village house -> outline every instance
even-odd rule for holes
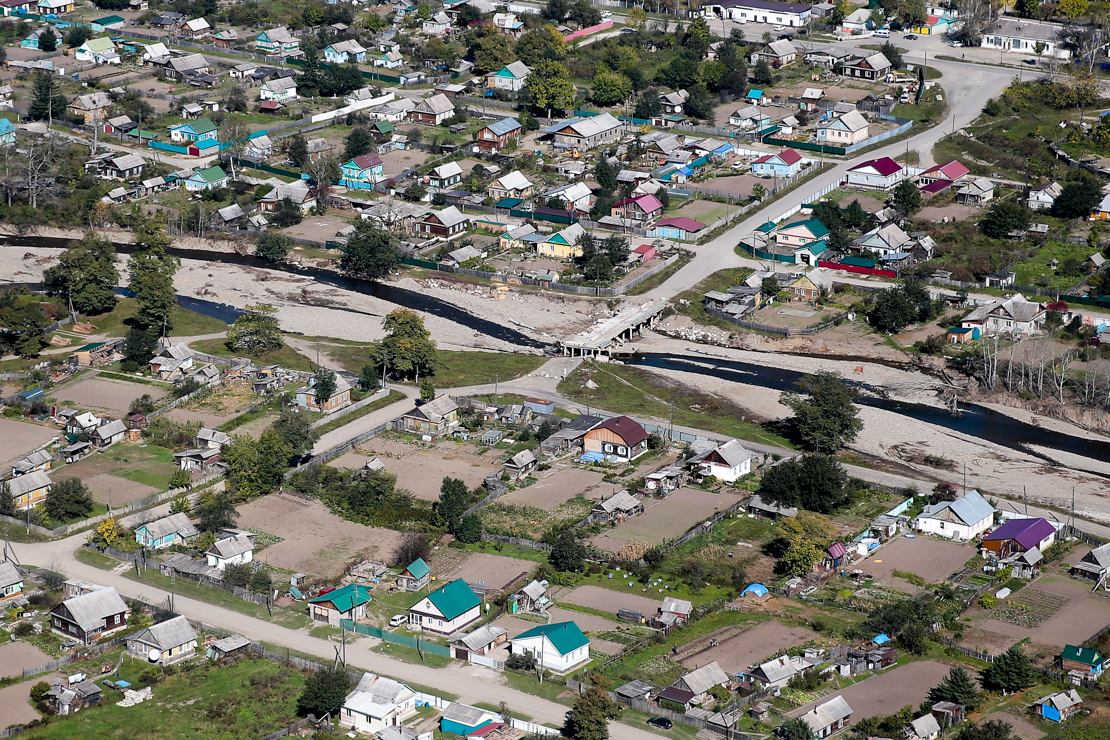
[[[984,556],[996,560],[1004,560],[1014,555],[1038,549],[1042,553],[1056,541],[1056,528],[1044,518],[1010,518],[983,538],[982,547]]]
[[[781,39],[768,44],[762,49],[753,52],[750,56],[750,63],[753,67],[765,59],[773,68],[780,68],[794,63],[797,55],[797,50],[789,40]]]
[[[639,225],[649,222],[662,215],[664,209],[663,205],[655,195],[648,195],[637,196],[620,201],[611,208],[610,215],[616,218],[624,219],[635,222]]]
[[[776,243],[791,248],[802,246],[818,241],[823,241],[828,235],[828,228],[820,221],[815,218],[791,223],[779,228],[775,236]]]
[[[316,204],[316,198],[304,180],[278,184],[259,201],[259,210],[265,213],[272,213],[276,211],[278,206],[283,200],[288,199],[300,208],[302,213],[312,209]]]
[[[410,627],[445,635],[453,634],[481,618],[481,601],[467,583],[461,577],[438,588],[409,609],[409,623]]]
[[[300,407],[326,414],[332,413],[351,404],[351,385],[345,376],[336,374],[334,378],[335,382],[335,388],[331,396],[321,401],[315,392],[316,384],[316,378],[311,378],[307,384],[296,391],[296,404]]]
[[[91,123],[105,120],[109,117],[113,104],[108,94],[104,92],[95,92],[76,97],[67,107],[68,114],[84,123]]]
[[[843,696],[837,695],[831,699],[819,704],[809,711],[799,716],[809,726],[817,739],[826,738],[844,729],[850,725],[852,710]]]
[[[230,564],[245,564],[253,560],[254,541],[253,536],[248,533],[240,533],[219,538],[205,553],[208,565],[222,571]]]
[[[207,448],[199,449],[192,448],[177,452],[173,455],[175,464],[179,469],[189,471],[200,471],[204,473],[210,472],[220,461],[220,450]]]
[[[53,461],[53,455],[44,449],[40,449],[22,458],[12,465],[12,478],[17,477],[38,471],[45,471],[51,469]]]
[[[869,124],[862,114],[856,110],[852,110],[841,115],[819,123],[817,127],[817,139],[819,143],[844,147],[851,146],[865,141],[869,135]],[[857,184],[852,182],[852,171],[857,168],[851,168],[849,172],[849,184]],[[862,187],[870,187],[866,183]],[[868,163],[856,167],[863,167]]]
[[[977,491],[973,490],[954,501],[947,501],[926,505],[922,513],[912,521],[912,528],[918,531],[960,541],[970,541],[988,529],[993,523],[995,509]]]
[[[371,602],[372,598],[369,587],[356,584],[348,584],[319,595],[308,601],[309,616],[315,621],[324,622],[333,627],[339,627],[342,620],[356,621],[364,617],[366,613],[366,605]]]
[[[532,195],[534,191],[534,186],[522,172],[516,170],[494,180],[488,185],[488,196],[496,201],[508,198],[517,199],[523,199]]]
[[[906,740],[937,740],[941,729],[936,718],[930,713],[921,716],[911,721],[904,730]]]
[[[524,28],[524,24],[515,13],[496,13],[493,17],[493,23],[495,28],[502,33],[513,38],[518,38],[523,32]]]
[[[151,62],[161,67],[162,74],[171,81],[182,81],[191,76],[211,74],[211,65],[202,54],[190,54],[182,57],[167,57],[159,63]]]
[[[196,18],[185,22],[179,30],[180,36],[190,39],[195,40],[208,37],[211,32],[211,25],[203,18]]]
[[[491,624],[487,624],[465,635],[453,644],[455,658],[464,661],[469,660],[470,655],[485,656],[507,641],[507,629]]]
[[[436,167],[428,174],[428,182],[431,187],[442,189],[449,189],[457,185],[461,182],[463,175],[462,167],[457,162],[450,162]]]
[[[281,103],[286,103],[298,99],[297,86],[295,78],[280,78],[267,81],[262,84],[259,89],[259,99],[265,101],[273,101]]]
[[[570,259],[581,257],[583,253],[580,244],[582,237],[586,232],[580,224],[574,223],[566,228],[542,238],[542,240],[535,242],[538,255],[554,257],[560,259]]]
[[[529,612],[545,613],[546,608],[551,605],[552,601],[548,595],[549,582],[545,580],[533,580],[509,598],[512,603],[512,613]]]
[[[586,452],[599,453],[606,456],[612,456],[621,461],[630,461],[645,453],[648,448],[648,434],[638,422],[626,416],[617,416],[605,420],[588,431],[584,437],[584,447]]]
[[[785,507],[764,501],[758,494],[754,494],[747,500],[747,508],[749,513],[757,518],[765,519],[773,521],[777,520],[783,517],[792,517],[797,515],[798,509],[795,507]]]
[[[450,238],[467,230],[469,219],[453,205],[441,210],[429,212],[419,224],[419,233],[444,238]]]
[[[648,702],[652,700],[652,695],[656,692],[656,687],[646,682],[639,680],[634,680],[616,688],[614,692],[618,697],[628,700],[636,700]]]
[[[220,166],[213,166],[208,168],[196,171],[190,177],[185,180],[184,185],[185,189],[190,191],[213,190],[219,189],[225,187],[228,183],[229,179],[227,175]]]
[[[141,545],[155,549],[160,549],[174,545],[187,544],[201,534],[184,513],[175,513],[141,525],[135,528],[134,533],[137,542]]]
[[[163,380],[173,380],[194,367],[194,353],[185,343],[178,343],[160,349],[156,355],[150,362],[151,372]]]
[[[171,142],[192,143],[209,139],[216,139],[218,135],[218,127],[208,117],[197,120],[169,127]]]
[[[1094,549],[1082,557],[1071,569],[1071,576],[1093,581],[1105,587],[1108,572],[1110,572],[1110,544],[1105,544]]]
[[[376,183],[384,179],[384,162],[377,153],[371,152],[352,159],[340,167],[341,173],[340,184],[347,188],[356,190],[363,189],[373,189]]]
[[[883,190],[890,190],[904,178],[905,172],[902,166],[889,157],[877,158],[848,169],[847,184],[863,188]]]
[[[58,716],[66,716],[76,713],[85,708],[98,705],[102,696],[102,689],[92,680],[83,680],[69,683],[67,688],[65,680],[59,677],[52,680],[50,689],[45,693],[45,701]]]
[[[1044,719],[1057,723],[1065,721],[1079,712],[1082,706],[1082,699],[1074,688],[1047,696],[1036,702],[1037,713]]]
[[[128,637],[126,645],[128,654],[145,662],[166,666],[183,661],[195,655],[198,642],[198,635],[185,616],[177,616],[167,621],[151,626],[132,636]]]
[[[662,628],[667,629],[685,624],[691,617],[693,608],[690,600],[676,599],[672,597],[665,597],[658,614],[653,621]]]
[[[696,474],[705,478],[711,476],[722,482],[732,483],[751,472],[752,453],[745,448],[736,440],[732,439],[715,447],[706,453],[697,455],[689,459],[686,464],[693,467]]]
[[[402,418],[403,427],[405,431],[423,435],[438,436],[450,431],[458,424],[458,405],[447,395],[442,395],[431,401],[426,403],[405,414]]]
[[[591,513],[591,520],[609,524],[617,524],[631,517],[643,513],[644,509],[643,502],[632,495],[627,491],[621,491],[596,504]]]
[[[10,146],[16,143],[17,130],[14,124],[8,118],[0,119],[0,145]],[[0,102],[0,108],[3,107],[2,102]]]
[[[339,714],[339,723],[341,727],[350,728],[358,732],[369,734],[379,733],[391,728],[398,728],[404,720],[416,712],[416,693],[406,685],[392,679],[366,672],[353,691],[347,695]]]
[[[854,242],[853,246],[861,251],[872,251],[880,260],[892,254],[907,252],[913,239],[895,224],[889,224],[870,230]]]
[[[956,159],[947,163],[935,165],[923,171],[914,178],[915,183],[920,187],[944,181],[948,186],[963,181],[970,173],[969,169]]]
[[[453,701],[444,711],[440,720],[440,728],[442,733],[452,733],[465,738],[493,724],[495,720],[501,720],[499,712],[479,708]],[[481,733],[482,737],[487,733]]]
[[[89,62],[100,65],[121,64],[121,59],[111,38],[101,37],[88,39],[75,50],[74,56],[77,61]]]
[[[418,558],[400,572],[395,582],[398,589],[409,592],[414,592],[419,590],[429,583],[431,577],[430,568],[422,558]]]
[[[530,654],[534,656],[541,670],[548,670],[559,675],[565,674],[588,662],[590,658],[590,642],[575,622],[571,621],[538,626],[509,639],[510,653],[517,655]]]
[[[1075,673],[1082,677],[1096,679],[1102,674],[1106,660],[1099,652],[1093,649],[1078,647],[1069,644],[1064,647],[1060,660],[1061,669],[1070,674]]]
[[[957,191],[957,202],[963,204],[977,206],[982,206],[989,202],[993,199],[995,187],[994,182],[988,178],[984,177],[980,177],[966,184]]]
[[[372,62],[373,66],[379,66],[391,69],[397,69],[404,65],[404,59],[402,55],[398,50],[391,50],[379,53],[374,58]]]
[[[425,34],[431,36],[442,36],[451,32],[451,20],[446,13],[440,11],[429,18],[423,21],[421,30]]]
[[[801,656],[794,656],[784,655],[763,663],[750,672],[746,677],[762,689],[784,688],[794,676],[811,668],[812,664],[808,662]]]
[[[534,451],[530,449],[526,449],[519,452],[512,456],[503,466],[503,472],[508,474],[512,480],[518,481],[530,475],[535,470],[538,465],[538,459]]]
[[[758,129],[770,124],[770,117],[759,109],[759,107],[753,105],[738,109],[732,113],[729,117],[728,123],[733,126],[737,126],[745,130]]]
[[[752,172],[758,176],[792,177],[801,170],[803,159],[801,155],[790,147],[778,153],[765,155],[752,161]]]
[[[409,120],[417,123],[431,125],[438,125],[455,114],[455,106],[448,97],[440,93],[431,97],[421,100],[408,113]]]
[[[588,213],[592,205],[593,199],[593,191],[583,182],[576,182],[571,184],[561,185],[547,191],[540,196],[550,207],[556,207],[563,210],[577,210],[584,213]]]
[[[884,79],[893,66],[881,52],[875,52],[866,57],[846,63],[842,67],[842,72],[844,76],[871,81],[880,81]]]
[[[770,0],[713,0],[701,7],[701,14],[708,19],[715,18],[727,18],[741,23],[748,22],[798,27],[808,25],[813,15],[813,9],[810,5],[778,2]]]
[[[324,50],[324,56],[326,61],[334,64],[342,64],[352,61],[356,63],[362,63],[366,61],[367,50],[356,41],[352,39],[341,41],[327,46]]]
[[[293,35],[285,26],[281,26],[262,31],[256,36],[255,45],[257,50],[267,53],[284,55],[299,50],[299,39]]]
[[[225,432],[203,427],[197,431],[195,438],[195,444],[197,448],[206,449],[220,449],[231,440],[230,436]]]
[[[521,91],[531,71],[524,63],[518,60],[504,66],[499,70],[486,76],[486,87],[514,92]]]
[[[665,494],[682,486],[686,479],[685,471],[681,467],[675,466],[667,466],[648,474],[644,478],[644,488],[649,491],[659,491]]]
[[[23,577],[13,562],[5,561],[0,562],[0,606],[11,600],[22,596],[23,584]]]
[[[1061,24],[1016,17],[1000,16],[983,31],[979,41],[982,48],[1030,55],[1055,57],[1059,59],[1069,59],[1072,53],[1066,41],[1066,27]]]
[[[24,511],[44,501],[53,483],[48,473],[42,469],[12,479],[8,481],[9,488],[13,504],[17,511]]]
[[[620,138],[622,131],[622,123],[609,113],[603,113],[596,116],[570,119],[542,129],[541,133],[554,135],[553,146],[557,149],[574,149],[580,151],[585,151]]]
[[[966,328],[978,326],[985,335],[995,334],[1021,336],[1038,334],[1042,331],[1047,314],[1044,305],[1026,300],[1022,294],[1018,293],[1008,298],[979,306],[961,320],[961,325]]]
[[[477,146],[484,152],[497,152],[508,148],[511,142],[519,141],[522,133],[522,127],[518,120],[513,118],[505,118],[480,128],[476,135]]]
[[[50,622],[52,629],[87,645],[125,626],[130,611],[113,586],[96,590],[67,599],[50,611]]]
[[[731,680],[728,675],[715,660],[686,674],[673,683],[671,687],[684,691],[690,692],[693,696],[691,703],[702,704],[708,699],[710,690],[718,686],[728,687]]]

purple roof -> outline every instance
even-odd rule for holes
[[[885,177],[892,175],[902,170],[902,166],[889,157],[884,157],[877,159],[868,161],[849,169],[852,171],[860,170],[868,167],[872,167],[881,175]]]
[[[670,217],[656,222],[653,226],[673,226],[682,229],[686,231],[695,232],[701,229],[705,228],[705,224],[688,217]]]
[[[988,535],[984,537],[984,541],[1006,540],[1011,539],[1015,541],[1023,548],[1027,550],[1037,546],[1046,538],[1055,532],[1055,528],[1048,522],[1041,518],[1026,518],[1022,519],[1010,519]]]

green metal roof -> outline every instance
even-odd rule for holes
[[[756,228],[758,229],[755,230],[764,233],[769,233],[777,228],[777,224],[773,221],[769,221]]]
[[[104,342],[96,342],[87,344],[72,351],[75,351],[73,352],[90,351],[104,345]]]
[[[388,121],[383,120],[375,123],[374,126],[379,132],[383,133],[389,133],[393,131],[394,127],[392,123]]]
[[[117,24],[126,22],[123,17],[116,15],[110,15],[92,21],[93,24],[97,24],[105,26]]]
[[[845,265],[868,268],[874,268],[878,266],[878,261],[861,257],[849,256],[841,259],[840,263]]]
[[[474,592],[464,580],[460,578],[445,585],[429,594],[428,598],[445,619],[452,620],[477,606],[480,606],[480,600]]]
[[[1093,666],[1097,666],[1103,663],[1102,657],[1095,651],[1090,649],[1077,647],[1072,645],[1066,645],[1062,654],[1063,660],[1081,663]]]
[[[368,587],[354,584],[350,584],[310,600],[309,603],[331,603],[341,612],[348,612],[356,607],[370,602],[372,598]]]
[[[814,237],[819,239],[828,235],[830,230],[820,221],[816,219],[811,219],[803,221],[788,224],[781,229],[794,228],[800,226],[804,226],[811,232]]]
[[[411,576],[418,580],[430,573],[430,568],[422,558],[419,558],[411,563],[406,569]]]
[[[195,175],[207,183],[214,182],[227,177],[226,173],[218,166],[214,166],[196,172]]]
[[[555,649],[562,655],[566,655],[579,648],[588,645],[589,641],[574,621],[558,623],[538,626],[515,637],[514,640],[543,636],[547,637]]]
[[[202,134],[217,130],[217,126],[209,118],[204,118],[188,124],[196,134]]]

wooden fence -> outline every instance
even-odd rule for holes
[[[128,636],[119,636],[95,644],[83,649],[49,662],[42,664],[25,668],[22,673],[23,678],[27,678],[44,673],[55,671],[73,662],[97,655],[123,644]]]
[[[527,548],[540,550],[549,553],[553,550],[552,546],[545,543],[510,536],[500,535],[483,532],[482,539],[486,541],[499,542]]]
[[[163,406],[158,407],[147,415],[148,420],[155,418],[160,415],[174,409],[187,403],[194,399],[206,397],[214,391],[216,387],[223,384],[223,379],[219,377],[216,381],[184,396],[178,398]]]
[[[309,426],[312,428],[317,428],[371,404],[388,396],[390,392],[388,389],[380,389],[380,390],[358,402],[342,408],[314,422]]]
[[[843,317],[826,321],[810,327],[797,328],[776,326],[745,321],[713,307],[705,306],[706,313],[734,324],[740,327],[761,332],[781,335],[787,337],[798,335],[812,335],[843,322]]]
[[[680,537],[672,541],[665,546],[665,549],[669,550],[685,543],[691,539],[701,534],[709,532],[715,524],[730,516],[746,506],[746,500],[734,504],[726,509],[717,513],[708,520],[697,524],[692,527]]]

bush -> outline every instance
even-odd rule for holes
[[[514,653],[506,660],[505,665],[509,670],[524,671],[531,671],[535,669],[536,665],[535,656],[531,653],[518,654]]]

